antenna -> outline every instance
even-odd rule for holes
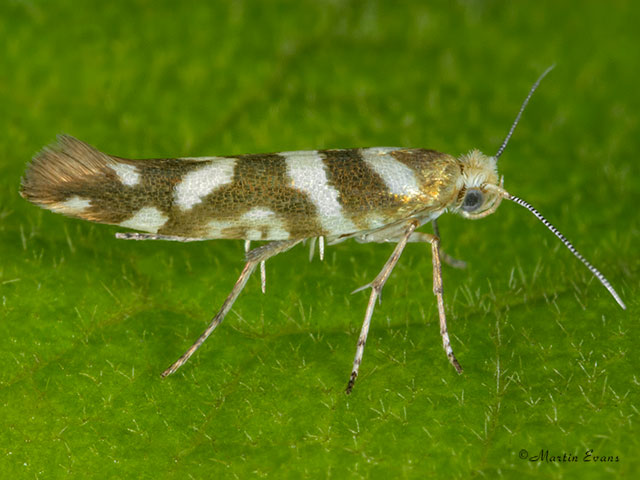
[[[533,207],[525,201],[506,192],[506,198],[522,206],[528,210],[534,215],[552,232],[558,237],[561,241],[590,271],[602,284],[609,292],[620,306],[626,310],[626,306],[620,297],[602,273],[598,270],[586,260],[564,236],[562,233],[547,220]],[[549,68],[540,78],[532,90],[533,91],[539,82],[549,70]],[[530,94],[527,100],[532,95]]]
[[[525,109],[530,99],[537,88],[546,75],[555,67],[554,63],[543,72],[533,85],[530,90],[527,96],[523,102],[517,115],[506,137],[500,147],[498,151],[493,157],[497,160],[501,156],[505,149],[516,127],[519,122],[523,112]]]

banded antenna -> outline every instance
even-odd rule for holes
[[[528,103],[533,94],[541,82],[545,77],[555,66],[554,63],[543,72],[533,85],[530,90],[527,96],[523,102],[517,115],[507,135],[494,157],[497,161],[500,156],[501,156],[505,149]]]
[[[505,197],[510,200],[522,206],[531,212],[535,216],[552,232],[590,271],[602,284],[609,292],[620,306],[626,310],[626,307],[621,298],[603,274],[598,270],[582,256],[563,234],[535,209],[535,208],[525,201],[515,196],[505,192]],[[547,73],[545,72],[541,78]]]

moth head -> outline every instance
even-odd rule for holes
[[[623,309],[627,309],[621,298],[601,272],[588,262],[575,248],[570,241],[536,209],[524,200],[504,190],[502,178],[498,183],[497,161],[504,151],[515,129],[528,102],[543,78],[553,69],[553,65],[544,71],[531,88],[520,109],[506,137],[497,152],[494,156],[487,156],[476,150],[457,159],[462,172],[457,183],[458,199],[454,209],[467,218],[475,219],[484,217],[494,212],[503,198],[511,201],[525,208],[530,212],[541,222],[581,261],[609,292]]]
[[[498,207],[503,198],[511,199],[509,194],[502,188],[503,184],[502,178],[498,182],[497,161],[504,151],[530,99],[542,80],[554,67],[553,64],[543,72],[532,86],[519,111],[508,133],[497,152],[494,156],[487,156],[478,151],[474,150],[458,159],[462,173],[458,183],[458,203],[455,208],[462,216],[472,219],[482,218],[494,212]]]
[[[495,157],[487,156],[476,150],[460,157],[458,161],[461,171],[457,186],[458,196],[454,209],[466,218],[474,219],[481,218],[490,214],[496,210],[504,196],[501,192],[502,183],[499,179]]]

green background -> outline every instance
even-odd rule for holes
[[[4,1],[0,9],[0,467],[2,478],[210,478],[214,475],[343,478],[507,477],[592,478],[632,476],[640,471],[638,326],[640,253],[639,89],[640,45],[638,2],[394,2],[301,1],[169,2]],[[431,287],[430,248],[410,244],[385,288],[383,304],[375,311],[360,377],[351,396],[344,393],[368,294],[348,292],[374,278],[393,246],[346,243],[328,248],[326,260],[309,262],[302,246],[267,262],[267,296],[254,277],[222,326],[177,375],[162,381],[158,375],[198,336],[229,291],[242,266],[243,242],[221,241],[193,244],[117,241],[117,228],[74,220],[40,210],[18,197],[19,180],[30,157],[59,133],[70,133],[112,154],[139,158],[253,153],[305,149],[392,145],[431,148],[457,155],[475,148],[494,154],[533,80],[551,63],[558,64],[536,94],[499,166],[507,189],[537,206],[608,278],[628,304],[624,312],[589,273],[530,213],[506,201],[494,215],[475,223],[447,214],[440,221],[443,249],[469,263],[467,270],[444,269],[445,297],[453,346],[466,372],[458,377],[442,351]],[[534,462],[518,458],[521,450],[578,455],[574,463]],[[586,463],[581,460],[587,449],[620,460],[612,463]]]

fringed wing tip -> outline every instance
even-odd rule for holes
[[[48,158],[60,154],[64,149],[64,145],[75,138],[65,134],[60,134],[56,136],[56,141],[47,145],[34,155],[28,164],[21,181],[20,195],[29,201],[36,202],[39,196],[37,192],[42,185],[43,178],[46,177]]]
[[[32,158],[21,180],[20,195],[27,200],[45,207],[61,200],[60,196],[61,190],[66,185],[82,181],[103,173],[110,162],[110,157],[97,150],[91,146],[67,134],[59,134],[56,141],[46,146]]]

